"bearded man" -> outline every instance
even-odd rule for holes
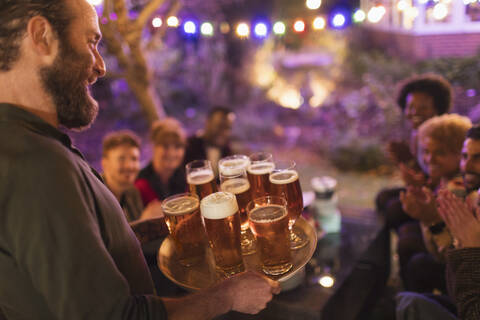
[[[259,312],[279,289],[277,283],[271,282],[256,273],[246,273],[229,279],[207,290],[179,299],[166,299],[155,296],[152,280],[138,243],[116,199],[59,127],[79,130],[90,126],[98,111],[97,102],[90,96],[89,86],[106,73],[104,61],[96,48],[101,38],[96,11],[86,0],[0,0],[0,265],[0,311],[9,319],[169,319],[207,319],[231,310],[252,313]]]

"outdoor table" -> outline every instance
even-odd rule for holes
[[[316,252],[308,265],[306,277],[304,283],[295,289],[280,294],[273,299],[263,311],[256,315],[248,315],[231,312],[216,319],[273,319],[277,320],[288,319],[332,319],[339,320],[368,318],[368,313],[378,297],[382,293],[389,273],[390,251],[389,231],[385,227],[381,218],[374,212],[370,210],[363,210],[353,215],[345,213],[345,208],[342,212],[342,224],[341,233],[327,235],[318,241]],[[317,280],[328,271],[335,279],[334,287],[328,288],[322,287]]]

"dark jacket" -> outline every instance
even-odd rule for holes
[[[202,137],[196,136],[190,136],[187,141],[187,146],[184,159],[184,164],[188,163],[195,160],[207,160],[207,146],[206,142]],[[232,154],[231,148],[227,145],[221,149],[221,158],[228,156]]]

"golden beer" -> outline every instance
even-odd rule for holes
[[[250,184],[248,179],[242,178],[233,178],[235,179],[225,180],[220,186],[221,191],[229,192],[235,195],[237,202],[240,214],[240,218],[242,230],[245,230],[249,228],[248,219],[246,208],[248,204],[252,199],[250,191]]]
[[[217,185],[215,179],[215,177],[209,160],[196,160],[191,162],[186,165],[186,173],[188,186],[191,193],[197,194],[200,200],[209,195],[217,191]]]
[[[268,162],[263,163],[253,164],[249,166],[247,171],[248,177],[251,187],[252,198],[256,198],[265,196],[270,194],[271,182],[270,184],[269,177],[270,173],[274,170],[275,166],[274,163]]]
[[[297,171],[293,170],[286,170],[273,173],[270,176],[271,189],[271,194],[277,196],[282,196],[286,198],[287,204],[289,220],[291,225],[293,225],[298,217],[300,216],[303,210],[303,199]]]
[[[171,236],[174,242],[179,261],[182,265],[187,266],[193,265],[204,258],[205,246],[205,234],[199,209],[199,198],[194,194],[185,193],[172,196],[165,199],[162,203],[162,209],[165,216],[165,220]]]
[[[286,273],[292,268],[290,248],[289,227],[288,228],[289,221],[288,214],[285,205],[285,201],[282,197],[275,201],[275,197],[264,197],[272,200],[263,201],[262,198],[256,199],[249,207],[249,219],[250,227],[257,240],[257,247],[260,252],[262,264],[262,268],[265,273],[271,275],[278,275]]]
[[[224,275],[229,276],[245,270],[242,259],[240,233],[241,233],[240,221],[240,217],[236,200],[233,194],[226,192],[216,192],[202,199],[200,206],[201,213],[210,245],[212,249],[217,269]]]

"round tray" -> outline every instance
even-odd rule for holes
[[[158,259],[158,265],[163,274],[177,285],[187,290],[194,291],[210,286],[221,279],[218,275],[215,269],[215,264],[211,250],[207,247],[205,258],[199,263],[190,267],[184,267],[178,262],[173,241],[169,235],[162,243],[159,250]],[[296,274],[302,272],[304,266],[311,258],[314,254],[317,242],[317,235],[314,227],[303,218],[299,218],[295,223],[295,227],[300,228],[309,240],[307,244],[302,248],[291,251],[293,268],[288,272],[279,276],[269,276],[269,277],[282,283],[286,282]],[[249,255],[243,256],[244,265],[247,270],[254,270],[262,273],[259,252]]]

